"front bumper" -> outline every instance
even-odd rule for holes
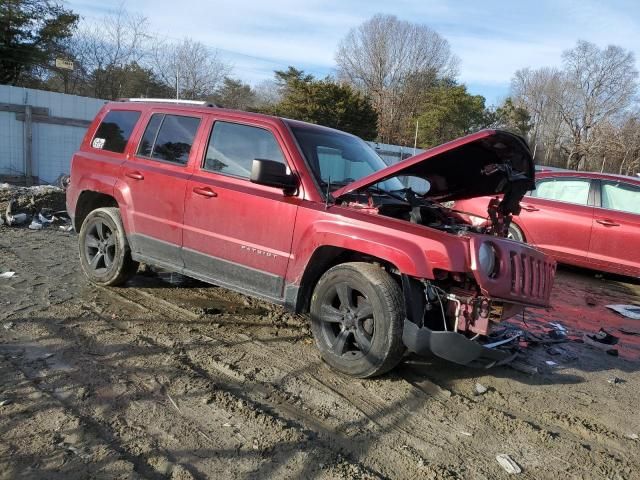
[[[405,319],[403,331],[403,342],[408,350],[419,355],[425,355],[432,354],[457,364],[489,367],[509,359],[513,355],[510,351],[494,348],[488,348],[477,342],[469,339],[460,333],[449,331],[435,331],[425,327],[420,327],[408,319]]]

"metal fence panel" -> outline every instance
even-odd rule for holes
[[[62,174],[68,173],[72,155],[78,148],[87,128],[77,126],[40,123],[35,118],[32,127],[32,175],[39,178],[41,183],[52,183]],[[8,108],[14,108],[26,105],[47,109],[49,116],[87,121],[91,121],[105,102],[104,100],[24,88],[0,85],[0,104]],[[0,110],[0,176],[25,176],[25,132],[24,121],[20,119],[20,113]]]

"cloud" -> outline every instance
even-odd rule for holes
[[[301,2],[297,0],[242,0],[226,1],[186,0],[178,4],[173,0],[139,0],[126,4],[128,8],[148,17],[155,31],[174,39],[188,36],[219,50],[222,56],[233,63],[235,75],[252,84],[271,76],[273,70],[293,65],[321,76],[330,73],[334,66],[334,54],[339,42],[349,30],[377,13],[395,14],[402,19],[427,24],[448,39],[455,54],[461,59],[459,80],[469,84],[478,93],[485,91],[491,102],[507,93],[510,79],[516,70],[527,66],[535,68],[560,64],[562,51],[575,45],[580,38],[602,45],[617,44],[640,55],[640,4],[630,0],[539,0],[535,2],[518,2],[499,0],[445,2],[433,0],[362,1],[312,0]],[[104,2],[88,0],[68,0],[67,5],[90,19],[105,14]]]

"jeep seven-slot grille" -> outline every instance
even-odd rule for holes
[[[554,275],[554,265],[543,260],[529,255],[510,251],[511,271],[511,293],[516,296],[537,298],[547,300],[550,296]]]

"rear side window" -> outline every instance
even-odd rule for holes
[[[602,208],[627,212],[636,214],[640,214],[640,187],[620,182],[611,182],[603,181],[601,189]]]
[[[536,185],[536,190],[532,192],[532,196],[539,198],[566,202],[583,205],[587,205],[588,201],[590,186],[590,180],[584,179],[566,178],[568,179],[558,179],[542,180]]]
[[[249,178],[251,172],[253,159],[263,159],[277,161],[286,165],[284,157],[276,139],[272,133],[262,128],[226,122],[216,121],[209,142],[203,168],[210,171],[243,178]]]
[[[123,153],[132,132],[140,116],[140,112],[136,111],[111,110],[103,119],[95,135],[91,145],[94,148],[119,153]]]
[[[183,165],[187,163],[192,145],[200,123],[200,118],[192,117],[164,114],[153,114],[146,128],[138,149],[138,155],[150,158],[166,161]]]

